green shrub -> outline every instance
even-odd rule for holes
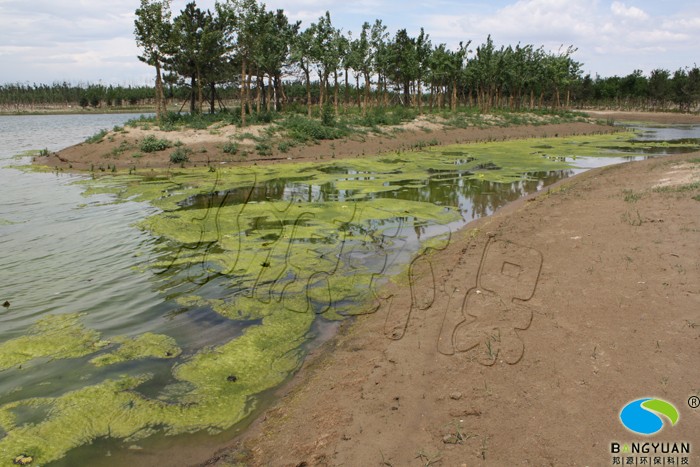
[[[230,143],[226,143],[223,147],[223,152],[229,154],[236,154],[238,151],[238,144],[234,142],[228,142]]]
[[[287,153],[293,146],[292,142],[287,141],[283,141],[279,143],[278,144],[278,150],[283,153]]]
[[[173,163],[183,163],[189,161],[189,154],[192,152],[188,148],[184,147],[178,147],[170,156],[170,161]]]
[[[329,127],[334,127],[336,123],[334,111],[330,104],[326,104],[323,108],[321,116],[321,121],[322,125]]]
[[[329,127],[324,125],[320,122],[309,118],[297,115],[293,115],[285,119],[287,120],[280,125],[287,130],[287,132],[290,138],[297,141],[304,142],[320,140],[339,139],[348,134],[347,129],[335,127]]]
[[[172,146],[172,144],[170,141],[163,139],[159,139],[152,135],[148,135],[150,136],[145,137],[140,146],[141,151],[148,153],[160,151],[164,150]]]
[[[260,156],[267,156],[272,155],[272,150],[271,146],[267,143],[263,142],[260,142],[256,144],[255,148],[257,152]]]
[[[84,141],[87,143],[92,144],[100,142],[107,135],[108,131],[109,130],[103,129],[93,135],[89,137]]]

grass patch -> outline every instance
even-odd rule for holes
[[[103,129],[101,129],[96,133],[86,139],[85,142],[89,144],[93,144],[98,143],[103,140],[103,138],[107,135],[108,131],[109,130]]]
[[[626,190],[623,190],[624,200],[626,202],[631,202],[629,203],[635,202],[642,198],[642,194],[640,193],[634,193],[633,190],[628,189],[624,189]]]
[[[189,155],[192,151],[188,148],[184,147],[178,147],[170,156],[170,161],[173,163],[184,163],[189,161]]]
[[[700,190],[700,181],[694,182],[689,184],[679,185],[673,185],[667,186],[657,187],[653,189],[654,192],[663,193],[681,193],[685,192],[690,191]]]
[[[283,141],[278,143],[278,150],[283,153],[287,153],[294,146],[293,142],[287,141]]]
[[[148,153],[162,151],[172,146],[171,142],[165,139],[159,139],[152,135],[148,135],[150,136],[145,137],[140,146],[141,151]]]
[[[238,144],[234,142],[229,142],[224,145],[222,149],[224,153],[229,154],[237,154],[239,149]]]
[[[256,150],[259,156],[268,156],[272,155],[272,149],[270,145],[268,143],[264,142],[259,142],[255,147]]]
[[[347,127],[337,126],[328,126],[324,125],[319,121],[298,115],[289,116],[284,122],[279,123],[281,127],[286,130],[287,134],[292,140],[300,142],[308,142],[322,140],[328,140],[339,139],[351,133]]]

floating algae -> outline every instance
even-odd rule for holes
[[[613,155],[622,150],[642,154],[656,143],[637,143],[630,134],[527,140],[439,147],[378,157],[337,161],[321,164],[288,164],[262,167],[176,170],[139,176],[109,176],[86,181],[87,193],[114,193],[118,201],[146,201],[161,210],[138,225],[158,240],[152,265],[157,286],[181,307],[194,313],[206,308],[218,314],[218,319],[247,326],[239,337],[219,339],[203,349],[184,345],[184,355],[172,337],[151,333],[102,341],[98,333],[82,327],[76,315],[63,332],[65,342],[50,335],[56,326],[36,325],[26,340],[19,337],[0,346],[0,368],[11,368],[35,358],[69,358],[96,354],[87,367],[98,375],[88,385],[49,397],[13,401],[0,406],[0,465],[10,464],[18,456],[30,457],[38,464],[62,458],[67,451],[103,437],[134,441],[159,433],[170,434],[227,429],[251,413],[256,403],[255,395],[280,384],[299,364],[317,314],[332,319],[375,311],[383,299],[380,287],[385,278],[400,271],[425,241],[464,223],[466,211],[460,203],[469,196],[479,195],[468,208],[481,216],[527,190],[538,189],[535,173],[546,174],[571,167],[583,156]],[[139,359],[159,359],[170,377],[158,382],[158,377],[139,369],[139,363],[115,367],[128,374],[106,376],[110,364]],[[45,335],[49,350],[35,344]],[[23,413],[38,419],[30,422],[23,419]]]
[[[60,359],[81,357],[96,351],[101,345],[99,332],[92,330],[86,329],[79,320],[81,313],[60,315],[50,315],[41,319],[28,330],[26,335],[12,339],[0,344],[0,371],[24,364],[38,358]]]
[[[90,360],[92,364],[99,367],[131,360],[135,360],[147,358],[174,358],[181,354],[181,349],[176,345],[175,341],[172,337],[150,333],[145,333],[137,337],[129,339],[121,337],[112,338],[112,342],[120,344],[119,348],[115,351],[98,356]]]
[[[29,399],[0,406],[0,427],[7,435],[0,440],[0,465],[11,465],[9,460],[21,454],[30,455],[41,463],[60,459],[69,450],[103,436],[134,441],[151,435],[155,428],[163,429],[167,434],[185,433],[204,429],[219,430],[228,428],[246,416],[253,408],[249,402],[250,396],[280,384],[300,363],[302,354],[299,349],[313,321],[313,315],[282,310],[265,318],[262,325],[249,328],[243,336],[218,347],[203,351],[174,368],[173,373],[180,383],[189,383],[190,390],[186,392],[178,403],[170,403],[145,397],[138,393],[137,387],[150,379],[149,375],[133,376],[112,380],[73,391],[56,398]],[[18,424],[15,412],[23,406],[33,407],[38,405],[48,406],[48,417],[39,423]]]

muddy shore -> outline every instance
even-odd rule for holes
[[[382,128],[380,133],[373,132],[352,135],[343,139],[318,141],[314,143],[301,144],[282,151],[272,144],[270,154],[260,155],[255,151],[256,139],[265,139],[267,126],[261,125],[242,128],[231,125],[217,129],[203,130],[186,129],[175,131],[166,131],[128,127],[118,131],[110,131],[98,142],[84,142],[45,156],[34,157],[34,164],[50,167],[55,170],[107,172],[132,170],[136,171],[166,169],[173,166],[170,155],[181,147],[186,148],[189,160],[183,167],[256,165],[295,162],[307,162],[359,157],[397,151],[410,151],[429,146],[476,142],[499,141],[535,137],[551,137],[587,134],[603,134],[618,131],[616,127],[599,123],[594,119],[584,122],[480,128],[476,127],[456,128],[419,119],[399,126]],[[174,146],[162,151],[145,153],[139,150],[140,143],[147,135],[172,142]],[[225,145],[234,140],[238,146],[237,154],[227,154],[224,150]]]
[[[658,442],[693,442],[689,465],[700,463],[700,410],[689,408],[687,400],[700,392],[696,369],[700,359],[700,152],[634,162],[594,170],[564,181],[535,196],[514,203],[452,235],[448,243],[417,258],[410,268],[410,280],[387,287],[380,310],[346,325],[340,334],[312,355],[290,385],[280,390],[280,399],[245,435],[214,455],[205,465],[270,465],[281,466],[322,465],[613,465],[612,442],[641,442],[650,440],[624,429],[618,416],[625,403],[643,397],[659,397],[676,405],[681,420],[652,438]]]
[[[617,414],[625,403],[641,397],[658,397],[674,403],[681,414],[680,422],[654,437],[654,441],[691,441],[700,439],[700,410],[689,409],[687,399],[700,393],[700,384],[694,371],[700,360],[700,153],[652,159],[595,170],[564,181],[535,196],[511,204],[487,218],[477,220],[413,261],[408,277],[384,288],[378,311],[343,324],[337,336],[312,353],[290,383],[279,390],[279,401],[263,413],[247,432],[216,453],[193,452],[193,459],[209,459],[204,465],[300,466],[305,465],[612,465],[611,443],[641,440],[621,425]],[[220,150],[231,135],[195,130],[187,133],[157,132],[158,137],[178,138],[193,151],[189,165],[238,165],[323,160],[400,150],[429,141],[438,144],[611,132],[615,127],[583,122],[558,125],[454,129],[422,125],[357,139],[329,141],[263,157],[231,158]],[[35,162],[65,170],[87,170],[114,165],[118,170],[167,168],[170,164],[168,151],[134,159],[128,151],[117,155],[119,146],[132,145],[148,133],[130,129],[100,143],[74,146]],[[593,118],[664,123],[700,123],[699,116],[599,112]],[[145,453],[137,456],[147,465],[163,462]],[[700,463],[694,443],[689,465]],[[260,134],[262,128],[248,127],[245,131]],[[177,465],[192,464],[183,457]]]

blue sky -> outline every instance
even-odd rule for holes
[[[490,33],[497,45],[533,44],[554,51],[572,44],[579,49],[573,57],[584,64],[583,72],[605,76],[630,74],[635,68],[647,73],[656,68],[676,69],[700,63],[700,1],[600,0],[515,0],[481,1],[429,0],[354,0],[340,3],[328,0],[267,0],[268,9],[283,8],[291,19],[302,21],[305,27],[329,9],[335,25],[346,31],[358,32],[363,22],[381,19],[392,34],[399,28],[405,28],[415,35],[423,26],[434,44],[444,43],[453,48],[461,41],[471,40],[473,45],[481,44]],[[12,82],[51,83],[55,81],[98,82],[117,84],[151,84],[153,71],[136,59],[138,52],[133,37],[134,10],[140,5],[138,0],[116,1],[92,0],[0,0],[0,83]],[[174,15],[185,6],[186,0],[173,0],[172,7]],[[198,7],[213,9],[214,0],[199,0]]]

